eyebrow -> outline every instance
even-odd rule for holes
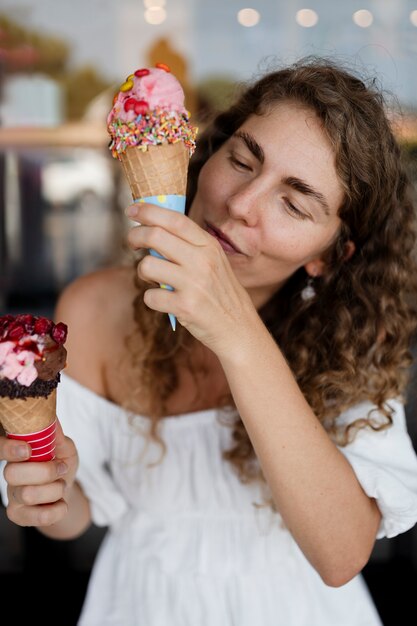
[[[246,145],[249,150],[262,165],[265,160],[264,152],[262,148],[253,137],[252,135],[243,131],[236,131],[233,136],[242,140]]]
[[[323,194],[309,185],[308,183],[297,177],[290,176],[285,178],[283,182],[297,191],[316,200],[323,210],[327,217],[330,215],[330,209],[327,200]],[[249,150],[262,165],[265,160],[265,155],[262,148],[252,135],[244,131],[236,131],[233,136],[243,141]]]
[[[320,192],[312,187],[304,181],[296,177],[291,176],[285,178],[283,182],[297,191],[316,200],[320,205],[327,216],[331,215],[330,214],[330,209],[326,199],[324,195]]]

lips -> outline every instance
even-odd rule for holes
[[[218,228],[207,222],[206,221],[206,226],[207,232],[217,239],[225,251],[231,253],[244,254],[236,245],[233,241]]]

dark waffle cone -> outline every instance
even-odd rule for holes
[[[119,156],[134,200],[150,196],[163,195],[185,195],[186,191],[189,160],[189,151],[183,141],[172,144],[163,144],[155,146],[149,146],[145,152],[136,147],[131,147]]]
[[[19,434],[26,434],[36,432],[45,428],[55,420],[56,416],[56,388],[46,397],[29,397],[25,399],[13,399],[5,397],[0,397],[0,420],[5,431],[10,433]]]

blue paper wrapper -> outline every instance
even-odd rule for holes
[[[145,202],[153,204],[179,212],[183,214],[185,213],[185,207],[186,199],[185,195],[162,195],[150,196],[136,200],[135,202]],[[176,317],[170,313],[168,314],[173,332],[176,328]],[[163,259],[165,258],[155,250],[151,249],[150,252],[153,256]],[[174,289],[170,285],[160,284],[161,288],[172,290]]]

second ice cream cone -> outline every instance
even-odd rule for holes
[[[8,314],[0,317],[0,423],[8,438],[23,441],[30,445],[32,452],[29,461],[48,461],[55,458],[55,447],[57,387],[60,381],[60,372],[66,365],[67,352],[64,346],[67,336],[68,326],[61,322],[55,323],[47,318],[32,315],[30,312],[16,315]]]

